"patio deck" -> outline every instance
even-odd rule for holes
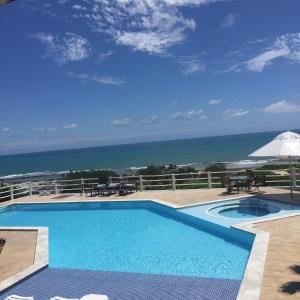
[[[259,229],[270,232],[270,239],[266,261],[261,293],[261,299],[283,299],[296,298],[300,297],[299,253],[300,245],[300,216],[295,217],[290,217],[256,224]],[[244,194],[230,195],[223,195],[223,189],[203,189],[199,190],[156,191],[139,192],[129,195],[121,197],[116,196],[104,197],[87,197],[76,195],[65,195],[65,197],[58,197],[54,195],[48,196],[35,196],[19,198],[13,202],[7,202],[7,203],[50,202],[78,201],[83,199],[92,200],[120,200],[153,199],[158,199],[175,207],[179,207],[223,199],[224,200],[231,198],[242,196]],[[281,201],[288,202],[290,198],[289,190],[274,188],[262,188],[264,197]],[[299,193],[295,196],[299,204],[300,197]],[[0,262],[5,263],[0,255]],[[209,299],[220,299],[218,298],[206,298]]]
[[[1,253],[0,258],[0,282],[20,272],[29,267],[33,264],[34,260],[36,243],[37,235],[37,231],[28,231],[4,230],[0,230],[0,238],[6,239],[6,242]]]

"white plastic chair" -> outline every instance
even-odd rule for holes
[[[34,300],[34,298],[32,297],[25,297],[16,295],[13,295],[6,297],[5,300]]]
[[[61,297],[57,296],[54,297],[49,300],[80,300],[77,298],[71,298],[73,299]]]
[[[90,294],[88,295],[86,295],[79,299],[73,299],[67,298],[56,296],[50,299],[51,300],[109,300],[108,296],[104,295]],[[14,300],[16,299],[11,299]],[[26,300],[28,299],[23,299]],[[31,300],[30,298],[29,300]]]
[[[83,296],[82,298],[79,299],[82,300],[109,300],[108,296],[106,295],[88,294],[90,295]]]

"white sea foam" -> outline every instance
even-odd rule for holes
[[[265,165],[274,164],[283,164],[284,162],[278,159],[267,159],[265,160],[244,160],[229,162],[224,162],[225,165],[227,169],[250,168],[255,168],[260,167]]]

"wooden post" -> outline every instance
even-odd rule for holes
[[[109,176],[108,179],[109,183],[112,183],[112,176]]]
[[[142,175],[139,175],[139,182],[140,186],[140,190],[142,193],[144,189],[143,186],[143,180]]]
[[[11,200],[14,200],[14,194],[13,185],[10,185],[10,196]]]
[[[176,190],[176,178],[174,173],[170,174],[172,175],[172,189],[175,190]]]
[[[84,178],[81,178],[81,195],[85,195],[85,189],[84,186],[85,188]]]
[[[207,174],[208,180],[208,188],[211,189],[212,189],[212,182],[211,173],[209,170]]]

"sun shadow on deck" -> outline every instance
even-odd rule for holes
[[[236,299],[240,285],[240,280],[221,279],[179,276],[113,272],[92,271],[63,269],[56,269],[46,268],[13,287],[0,295],[0,299],[4,299],[9,295],[16,294],[24,296],[34,296],[35,299],[42,300],[47,300],[57,295],[68,298],[79,298],[86,294],[94,293],[97,294],[107,294],[110,300],[119,299],[123,300],[130,299],[148,300],[151,299],[171,299],[175,300],[202,299],[210,300],[221,299],[231,300]]]
[[[0,239],[0,255],[2,251],[2,249],[3,249],[6,242],[6,240],[1,238]]]
[[[281,292],[286,293],[292,295],[296,294],[296,293],[300,292],[300,281],[291,281],[284,284],[280,287]],[[299,275],[300,275],[300,266],[298,265],[289,266],[291,267],[289,268],[295,273]]]

